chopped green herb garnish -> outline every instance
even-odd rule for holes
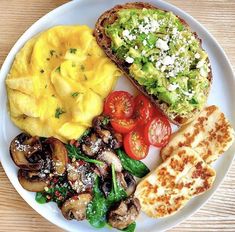
[[[60,66],[55,69],[56,72],[60,72],[61,69]]]
[[[64,111],[59,107],[57,108],[56,109],[55,114],[55,118],[59,118],[61,114],[64,114],[66,112]]]
[[[84,79],[87,80],[88,79],[86,75],[84,75]]]
[[[53,94],[50,96],[55,97],[57,97]]]
[[[77,92],[75,92],[70,95],[75,98],[76,97],[80,94]]]
[[[74,63],[72,63],[72,67],[76,67],[76,64]]]
[[[83,65],[81,65],[80,68],[83,72],[85,70],[85,66]]]
[[[89,54],[88,52],[87,56],[91,56],[90,52]]]
[[[77,50],[76,48],[70,48],[69,51],[70,53],[75,54]]]
[[[45,88],[47,88],[47,84],[46,83]]]
[[[53,54],[57,52],[54,50],[50,50],[50,55],[52,56],[55,55]]]

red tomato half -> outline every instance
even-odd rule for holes
[[[143,95],[139,95],[135,97],[134,117],[138,122],[138,125],[142,125],[148,122],[152,117],[154,112],[154,108],[150,101],[144,96]]]
[[[145,143],[144,138],[141,134],[141,132],[137,130],[133,130],[124,137],[124,148],[128,156],[133,159],[138,160],[144,159],[147,155],[149,150],[149,146]]]
[[[144,136],[145,140],[147,143],[157,147],[161,147],[165,146],[168,142],[171,134],[171,127],[169,121],[163,116],[161,117],[156,117],[151,120],[145,127],[144,132]]]
[[[134,129],[137,123],[134,119],[113,119],[112,121],[111,119],[111,124],[115,131],[120,132],[118,133],[122,133],[124,134],[129,132]]]
[[[106,99],[104,107],[104,113],[109,116],[113,118],[121,119],[124,118],[128,118],[132,116],[134,107],[134,103],[133,96],[127,92],[123,91],[115,91],[110,94],[109,95]]]

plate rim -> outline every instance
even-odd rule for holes
[[[62,10],[66,10],[66,8],[70,8],[72,5],[76,5],[81,4],[86,1],[81,0],[74,1],[68,2],[52,10],[41,17],[25,30],[25,32],[20,36],[18,38],[10,50],[3,63],[0,70],[0,81],[3,77],[5,82],[5,77],[6,70],[10,71],[7,67],[11,59],[15,60],[14,59],[14,55],[21,49],[17,49],[18,44],[29,34],[31,39],[34,35],[33,31],[40,27],[40,23],[44,21],[47,18],[57,14]],[[218,50],[223,56],[223,60],[228,64],[229,70],[234,83],[235,83],[235,77],[232,64],[229,59],[222,47],[215,38],[203,25],[187,12],[172,4],[162,0],[151,0],[147,1],[143,1],[152,3],[157,6],[159,3],[163,5],[168,8],[173,8],[174,13],[178,12],[186,16],[195,23],[196,26],[201,28],[209,39],[213,41],[216,45]],[[15,189],[18,193],[30,207],[34,210],[44,218],[56,226],[65,230],[69,229],[60,223],[58,226],[56,218],[50,217],[45,217],[39,208],[34,206],[32,202],[21,192],[22,188],[18,183],[13,182],[9,172],[7,172],[7,165],[3,160],[0,155],[0,161],[5,172],[9,180]],[[178,225],[180,223],[186,220],[194,214],[204,205],[209,201],[222,183],[223,183],[224,179],[231,168],[232,164],[235,159],[235,154],[233,151],[231,163],[228,166],[228,167],[225,171],[223,176],[218,184],[214,188],[210,190],[210,195],[203,202],[198,204],[195,210],[187,214],[184,219],[175,220],[177,221],[173,226],[171,222],[164,228],[167,230]],[[114,0],[115,4],[120,4],[116,0]],[[2,92],[0,95],[2,97],[5,97]],[[94,0],[90,0],[91,2]]]

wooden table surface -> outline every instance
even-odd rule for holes
[[[171,3],[174,4],[189,13],[205,26],[215,37],[222,46],[227,54],[235,69],[235,0],[167,0]],[[223,183],[209,202],[198,212],[187,220],[170,230],[175,232],[190,231],[235,231],[235,161],[232,167],[225,179]],[[0,0],[0,67],[13,45],[22,33],[33,23],[42,16],[53,9],[66,2],[66,0]],[[34,211],[19,195],[15,190],[9,181],[0,163],[0,232],[8,231],[29,232],[46,232],[63,231],[49,222]]]

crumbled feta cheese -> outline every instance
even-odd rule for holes
[[[131,63],[130,64],[134,62],[134,59],[133,58],[128,56],[129,57],[125,57],[127,58],[125,59],[127,63]]]
[[[144,47],[145,46],[147,45],[147,41],[145,39],[143,42]]]
[[[167,56],[162,60],[162,64],[167,66],[170,65],[174,64],[175,59],[172,55],[172,58],[171,56]]]
[[[169,45],[168,47],[167,41],[161,40],[163,39],[158,39],[156,42],[156,47],[161,49],[161,50],[165,51],[169,50]]]
[[[175,91],[178,87],[179,89],[179,85],[175,83],[171,84],[169,84],[167,88],[169,91]]]
[[[146,53],[146,51],[144,50],[140,53],[144,56]]]
[[[170,71],[167,76],[168,77],[172,77],[176,76],[176,73],[174,71]]]
[[[159,62],[158,60],[155,65],[157,69],[158,68],[159,68],[161,64],[160,60]]]
[[[190,98],[192,98],[194,94],[195,93],[192,93],[185,91],[182,89],[181,88],[182,93],[186,96]]]
[[[157,20],[151,20],[150,25],[150,30],[151,32],[155,32],[159,27],[159,22],[158,24]]]
[[[208,70],[205,66],[205,65],[201,67],[200,70],[200,75],[203,77],[207,77],[208,73]]]
[[[160,70],[162,71],[160,72],[164,72],[166,68],[166,67],[167,66],[163,65]]]
[[[124,30],[122,33],[123,37],[124,37],[131,41],[137,38],[135,37],[137,36],[130,34],[130,31],[128,30]]]
[[[199,59],[200,58],[200,54],[198,53],[196,53],[195,56],[196,59]]]
[[[154,57],[155,56],[152,56],[148,59],[152,62],[155,60]]]
[[[175,35],[179,32],[178,31],[177,28],[174,27],[172,31],[172,34]]]
[[[130,33],[129,30],[124,30],[122,33],[124,37],[128,37]]]
[[[137,49],[138,49],[138,46],[136,44],[134,48]]]
[[[204,60],[200,60],[197,64],[196,68],[201,68],[204,64]]]

